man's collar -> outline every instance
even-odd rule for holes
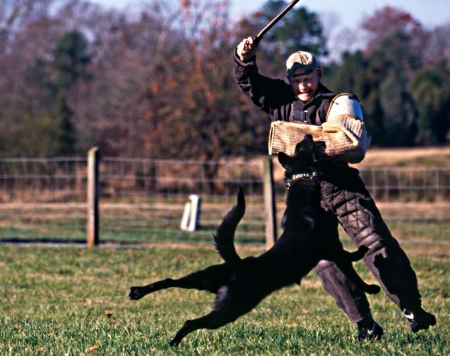
[[[318,88],[317,95],[315,96],[320,95],[328,96],[330,95],[334,96],[336,94],[330,90],[326,87],[320,82]]]

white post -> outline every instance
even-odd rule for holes
[[[189,195],[189,201],[186,203],[181,222],[180,226],[180,230],[193,232],[198,228],[198,224],[200,213],[201,198],[197,195]]]

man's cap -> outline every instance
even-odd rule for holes
[[[286,63],[287,71],[289,77],[294,77],[294,72],[296,68],[301,68],[305,71],[301,75],[305,75],[311,73],[319,67],[316,57],[312,53],[301,51],[299,51],[292,54],[288,59]]]

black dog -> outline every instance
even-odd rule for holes
[[[200,318],[187,321],[169,344],[176,345],[189,333],[201,328],[215,329],[234,321],[254,308],[267,296],[278,289],[297,283],[315,267],[320,260],[324,259],[336,262],[342,270],[369,294],[379,293],[380,289],[377,285],[368,285],[361,279],[352,266],[352,262],[361,259],[367,251],[367,247],[363,246],[353,253],[345,251],[340,243],[336,228],[328,228],[335,225],[329,223],[330,216],[320,207],[320,187],[316,178],[318,174],[316,169],[321,163],[315,159],[315,147],[312,137],[308,135],[296,148],[296,153],[292,158],[280,152],[278,159],[286,171],[285,177],[288,184],[287,205],[283,221],[284,232],[272,248],[259,256],[241,259],[236,252],[233,240],[236,228],[245,211],[245,203],[243,191],[239,188],[237,203],[224,218],[214,238],[216,248],[225,263],[211,266],[205,269],[188,275],[179,279],[166,279],[145,286],[131,287],[129,298],[135,300],[139,299],[152,292],[173,287],[190,289],[205,290],[216,294],[213,310],[208,314]]]

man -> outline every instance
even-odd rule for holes
[[[333,214],[357,246],[366,245],[370,250],[363,259],[391,300],[400,308],[409,322],[413,333],[436,324],[435,316],[425,311],[422,306],[416,275],[411,266],[408,258],[388,229],[356,169],[349,167],[345,154],[338,157],[331,153],[323,160],[324,176],[321,182],[322,199],[321,203],[325,210]],[[326,121],[330,104],[336,95],[325,87],[321,82],[322,72],[315,57],[310,53],[301,51],[291,55],[287,61],[287,84],[284,80],[268,78],[260,74],[256,62],[257,46],[250,37],[240,42],[235,51],[233,72],[235,80],[240,88],[253,102],[256,106],[270,115],[272,121],[305,122],[305,134],[309,133],[307,128],[321,126],[325,136],[331,124]],[[321,261],[315,269],[321,280],[324,287],[333,297],[338,305],[348,316],[350,321],[358,325],[358,340],[371,339],[380,339],[384,330],[374,321],[366,295],[353,284],[334,264],[327,261]],[[341,123],[343,133],[349,126],[360,128],[361,137],[365,136],[365,129],[362,123],[348,115]],[[348,144],[348,149],[353,151],[355,146]],[[364,158],[364,149],[359,159]]]

